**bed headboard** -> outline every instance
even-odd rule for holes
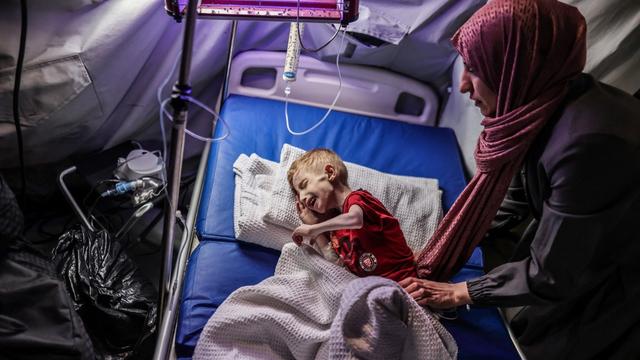
[[[427,85],[415,80],[383,69],[357,65],[341,64],[340,68],[343,80],[341,94],[335,106],[336,110],[423,125],[435,125],[438,108],[438,98],[433,90]],[[270,99],[285,100],[284,91],[285,83],[282,79],[285,52],[249,51],[238,54],[232,62],[228,87],[229,93]],[[308,56],[301,56],[297,74],[297,79],[291,86],[290,102],[328,108],[333,101],[338,88],[339,81],[335,63],[324,62]]]

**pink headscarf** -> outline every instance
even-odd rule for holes
[[[483,130],[479,138],[475,153],[478,170],[438,227],[431,240],[417,258],[419,277],[445,281],[461,268],[485,234],[504,197],[510,182],[521,166],[527,151],[541,129],[561,104],[567,92],[568,81],[580,74],[585,64],[586,52],[586,27],[584,19],[576,8],[553,0],[493,0],[476,12],[453,36],[452,41],[464,61],[487,86],[497,94],[497,108],[495,116],[482,119]]]

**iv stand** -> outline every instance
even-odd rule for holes
[[[189,83],[189,76],[193,46],[198,0],[189,0],[187,7],[185,30],[184,34],[179,77],[173,88],[170,102],[173,108],[173,119],[170,154],[168,165],[168,182],[169,196],[166,203],[165,208],[162,244],[163,253],[159,289],[159,313],[158,325],[162,322],[161,318],[169,289],[172,271],[172,263],[176,215],[179,194],[185,138],[185,130],[188,113],[188,98],[191,94],[191,87]]]

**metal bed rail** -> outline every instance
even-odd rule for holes
[[[182,237],[177,258],[177,262],[173,272],[167,297],[165,304],[165,309],[160,309],[162,312],[161,322],[158,328],[158,336],[153,359],[167,359],[172,346],[175,332],[177,318],[179,310],[179,303],[181,298],[186,266],[193,246],[193,240],[195,236],[195,223],[200,202],[200,197],[204,181],[205,173],[210,147],[210,143],[207,142],[202,154],[190,202],[184,231]]]
[[[158,360],[162,360],[167,359],[173,344],[179,309],[179,304],[182,294],[182,288],[187,262],[193,246],[193,240],[195,236],[195,223],[200,203],[200,197],[203,187],[206,167],[208,162],[211,143],[207,141],[202,153],[190,203],[189,210],[175,268],[171,280],[165,305],[165,309],[161,309],[162,312],[161,323],[158,329],[158,337],[153,359]],[[216,112],[220,113],[224,101],[228,96],[228,80],[230,75],[231,63],[233,57],[235,40],[237,32],[237,21],[234,20],[231,25],[225,77],[217,104]],[[214,131],[217,120],[212,127]]]
[[[505,327],[507,331],[511,341],[518,354],[522,360],[526,360],[526,358],[516,339],[510,326],[508,322],[505,314],[503,309],[499,307],[498,306],[497,310]]]

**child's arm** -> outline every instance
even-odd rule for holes
[[[348,212],[342,214],[320,223],[316,224],[304,224],[295,229],[292,235],[293,240],[299,245],[302,243],[303,237],[307,237],[314,238],[318,235],[328,231],[343,229],[357,229],[362,228],[364,222],[362,209],[357,205],[354,204],[350,207]]]
[[[321,254],[322,254],[325,259],[335,264],[341,264],[340,258],[333,248],[328,236],[326,232],[321,234],[317,235],[317,237],[311,241],[312,246]]]

